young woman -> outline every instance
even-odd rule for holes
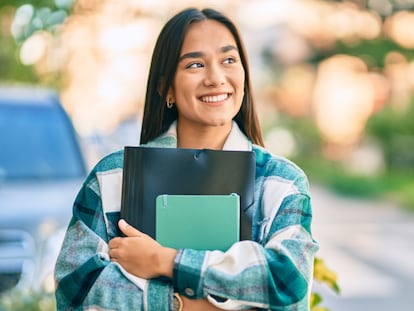
[[[122,310],[241,310],[253,309],[276,310],[308,310],[313,268],[313,260],[317,247],[311,235],[311,209],[307,178],[298,167],[286,159],[272,155],[264,148],[251,90],[247,58],[240,35],[232,22],[220,13],[211,9],[187,9],[174,16],[162,29],[154,50],[148,81],[140,144],[159,147],[228,150],[254,150],[256,157],[256,173],[252,241],[236,242],[227,252],[166,248],[119,218],[123,160],[123,151],[109,155],[100,161],[83,184],[74,204],[73,214],[56,267],[57,290],[56,295],[58,310],[75,309]],[[117,236],[118,228],[124,233],[124,237]]]

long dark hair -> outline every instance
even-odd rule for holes
[[[148,79],[140,143],[144,144],[157,137],[167,131],[173,121],[177,119],[178,115],[175,105],[170,109],[166,109],[166,97],[169,89],[173,82],[181,51],[183,41],[189,26],[193,23],[209,19],[217,21],[227,27],[235,39],[238,48],[245,74],[244,96],[240,110],[234,118],[240,128],[249,138],[253,143],[264,146],[260,127],[254,104],[247,58],[243,42],[236,27],[231,20],[216,10],[210,9],[199,10],[194,8],[189,8],[179,13],[170,19],[165,25],[161,31],[156,43],[153,54]]]

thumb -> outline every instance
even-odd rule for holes
[[[141,234],[141,232],[133,227],[134,226],[129,225],[124,219],[120,219],[118,223],[119,228],[125,235],[129,237],[140,236]]]

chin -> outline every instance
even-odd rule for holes
[[[209,123],[211,127],[212,126],[216,127],[220,127],[229,126],[227,125],[232,124],[232,120],[215,120],[217,121],[213,121]]]

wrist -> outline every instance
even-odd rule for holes
[[[173,275],[174,263],[177,252],[178,251],[172,248],[162,247],[162,251],[160,253],[160,275],[168,277],[172,280]]]
[[[174,293],[173,296],[173,311],[182,311],[183,309],[183,301],[178,293]]]

